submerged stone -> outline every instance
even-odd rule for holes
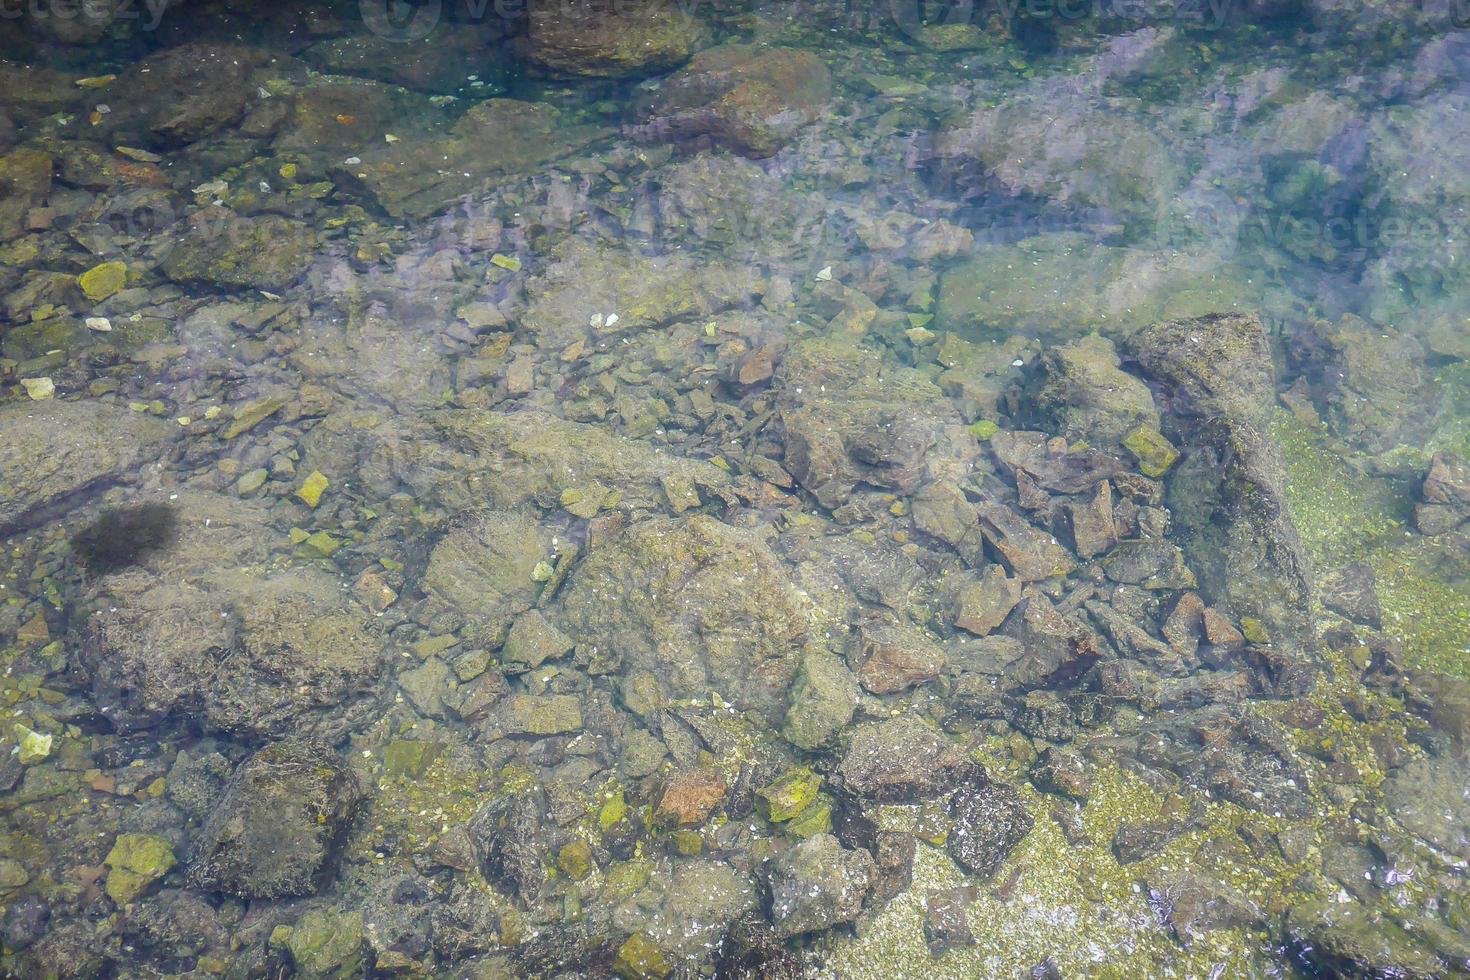
[[[108,895],[120,905],[133,901],[156,880],[164,876],[177,862],[170,843],[166,838],[149,834],[120,834],[104,860],[109,870],[106,887]]]
[[[189,863],[189,880],[195,887],[245,898],[275,898],[314,894],[334,875],[340,835],[346,830],[361,795],[356,775],[336,753],[322,744],[308,741],[278,742],[251,755],[237,770],[211,815],[197,835]]]

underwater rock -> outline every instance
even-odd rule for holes
[[[1330,898],[1322,900],[1303,899],[1288,907],[1285,924],[1286,936],[1307,962],[1331,975],[1366,978],[1383,976],[1425,978],[1443,976],[1445,966],[1425,942],[1383,914],[1371,911],[1358,901],[1338,902]]]
[[[371,34],[327,39],[310,46],[300,54],[303,60],[325,73],[365,77],[428,93],[453,94],[468,86],[472,77],[499,87],[508,73],[505,54],[496,47],[507,26],[500,17],[484,17],[472,23],[443,21],[424,37],[384,37]]]
[[[815,53],[798,49],[729,44],[700,51],[685,68],[668,78],[641,112],[646,122],[631,128],[635,139],[685,141],[704,136],[746,157],[761,158],[775,154],[804,126],[819,118],[832,94],[832,82],[827,67]]]
[[[1002,503],[984,503],[975,506],[979,529],[987,544],[1011,573],[1023,583],[1039,581],[1056,576],[1067,575],[1076,568],[1076,562],[1067,550],[1054,536],[1032,524],[1019,514]]]
[[[172,149],[202,139],[240,120],[259,97],[253,74],[267,65],[270,56],[256,49],[238,45],[188,43],[161,49],[123,71],[109,88],[122,97],[109,100],[113,110],[102,118],[104,134],[116,144]]]
[[[533,576],[537,565],[554,557],[551,534],[530,518],[514,512],[489,511],[462,517],[430,552],[421,588],[433,598],[463,613],[470,621],[470,635],[499,645],[516,618],[530,609],[541,591],[541,584]]]
[[[1433,535],[1453,530],[1470,519],[1470,465],[1455,452],[1444,451],[1435,454],[1431,459],[1421,487],[1421,502],[1414,506],[1415,523],[1421,533]]]
[[[860,683],[868,692],[879,695],[894,694],[925,683],[940,675],[945,665],[944,651],[921,630],[900,623],[879,623],[860,626],[855,640],[855,656],[850,652],[849,659],[861,663],[856,672]]]
[[[721,261],[699,260],[677,252],[648,258],[633,250],[571,238],[556,247],[544,271],[526,283],[528,305],[520,320],[543,347],[558,350],[583,337],[597,339],[664,327],[678,320],[708,317],[721,311],[750,304],[763,288],[757,271],[747,265]],[[594,316],[600,314],[602,327],[588,327]],[[607,324],[605,314],[617,313],[616,321]]]
[[[852,718],[861,693],[852,674],[839,658],[823,650],[807,650],[802,655],[799,668],[790,691],[789,704],[781,730],[782,735],[797,748],[813,751],[829,746]]]
[[[4,107],[0,107],[0,155],[7,152],[17,143],[17,134],[16,125],[10,114]]]
[[[319,243],[315,230],[307,223],[277,215],[249,217],[234,214],[223,209],[211,209],[191,216],[188,229],[170,247],[160,266],[169,279],[182,284],[205,284],[229,288],[284,289],[302,276]]]
[[[394,218],[425,218],[438,212],[460,197],[484,191],[495,181],[507,175],[531,170],[582,148],[598,134],[596,127],[569,124],[555,106],[507,99],[489,99],[471,106],[444,136],[434,139],[405,139],[370,146],[332,168],[332,178],[343,188],[360,195]]]
[[[543,864],[552,855],[554,826],[547,818],[546,802],[542,793],[533,791],[525,794],[507,796],[487,802],[470,820],[468,832],[480,856],[480,866],[486,880],[498,888],[505,889],[529,902],[533,901],[546,878]]]
[[[701,514],[673,520],[655,519],[635,524],[609,545],[590,554],[572,573],[560,603],[562,628],[583,644],[606,649],[621,658],[626,669],[652,670],[664,680],[675,697],[707,698],[712,690],[741,710],[752,710],[777,725],[786,709],[786,693],[796,674],[801,645],[809,629],[800,599],[777,558],[760,537]]]
[[[329,746],[308,740],[293,740],[273,744],[246,758],[227,786],[220,801],[194,841],[188,872],[192,886],[244,898],[275,898],[313,894],[323,888],[334,873],[338,845],[362,794],[355,774]]]
[[[36,149],[21,148],[0,157],[0,245],[24,233],[27,227],[27,213],[46,202],[52,186],[53,157]],[[0,153],[4,142],[0,139]]]
[[[1102,336],[1091,334],[1073,342],[1045,349],[1028,384],[1025,403],[1029,411],[1034,411],[1041,426],[1064,436],[1071,442],[1085,441],[1092,445],[1106,447],[1121,444],[1128,432],[1141,425],[1159,427],[1159,416],[1149,389],[1142,381],[1123,370],[1114,344]]]
[[[1425,368],[1427,353],[1422,343],[1412,335],[1394,332],[1347,314],[1335,323],[1319,320],[1298,343],[1318,348],[1306,354],[1313,395],[1332,431],[1351,444],[1370,453],[1383,453],[1403,445],[1420,446],[1437,422],[1444,393]]]
[[[951,858],[969,873],[985,879],[993,877],[1010,853],[1031,831],[1034,821],[1019,793],[1008,785],[980,781],[959,787],[949,803],[948,812],[953,825],[946,842],[946,849]]]
[[[1111,102],[1072,87],[1066,80],[1040,79],[996,104],[978,109],[959,125],[938,133],[935,151],[951,179],[963,179],[977,172],[1007,195],[1040,197],[1059,207],[1150,230],[1186,175],[1169,142],[1155,132],[1153,120],[1136,118],[1128,101]]]
[[[1174,871],[1148,877],[1149,902],[1162,923],[1172,930],[1182,946],[1189,948],[1204,940],[1208,932],[1252,926],[1263,919],[1263,914],[1232,886],[1226,882],[1188,871]]]
[[[1010,577],[1000,565],[989,565],[978,578],[971,572],[957,577],[949,589],[954,598],[953,625],[977,636],[985,636],[1001,625],[1021,598],[1023,583],[1019,578]]]
[[[707,28],[694,14],[695,8],[664,0],[638,0],[618,4],[545,2],[539,0],[530,4],[526,35],[517,41],[517,50],[524,58],[550,74],[566,77],[620,78],[648,75],[674,68],[688,60],[707,37]]]
[[[771,918],[778,935],[787,938],[803,933],[826,929],[840,923],[853,921],[860,913],[875,876],[873,856],[863,849],[847,850],[830,834],[818,834],[795,845],[777,859],[771,881]]]
[[[1383,624],[1375,574],[1371,565],[1364,562],[1354,562],[1324,574],[1321,579],[1320,588],[1323,605],[1355,622],[1378,628]]]
[[[940,891],[932,891],[926,896],[923,928],[925,940],[931,954],[937,957],[951,949],[975,945],[975,938],[970,925],[967,908],[975,899],[975,891],[968,886]]]
[[[801,341],[791,347],[778,370],[777,386],[783,395],[784,467],[824,508],[835,509],[848,501],[861,483],[907,494],[920,488],[927,473],[974,454],[973,440],[959,438],[959,417],[932,382],[912,368],[886,366],[880,356],[849,337],[830,336]]]
[[[0,428],[6,435],[0,442],[0,482],[6,489],[0,497],[0,533],[8,533],[46,518],[51,511],[77,503],[90,489],[128,481],[143,463],[155,461],[165,454],[178,429],[161,420],[96,401],[54,401],[17,403],[0,407]]]
[[[88,641],[79,653],[78,666],[113,725],[124,731],[150,727],[169,719],[187,721],[249,739],[270,739],[296,733],[337,734],[358,720],[384,664],[384,643],[375,619],[345,596],[333,576],[304,567],[260,577],[226,564],[230,556],[245,562],[249,553],[260,554],[258,515],[234,502],[230,516],[220,513],[208,498],[192,496],[180,503],[178,538],[170,547],[137,556],[135,566],[99,579],[96,587],[107,603],[87,621]]]
[[[864,723],[852,729],[832,778],[844,791],[863,800],[875,802],[910,802],[942,796],[978,771],[959,748],[911,716],[903,715],[885,721]]]
[[[1185,453],[1166,480],[1166,492],[1178,540],[1208,602],[1233,620],[1246,616],[1260,620],[1287,662],[1276,665],[1271,681],[1286,690],[1300,688],[1314,672],[1315,641],[1310,608],[1314,585],[1311,566],[1285,498],[1286,474],[1281,454],[1267,430],[1274,401],[1274,376],[1269,341],[1258,317],[1232,314],[1158,323],[1137,333],[1129,346],[1144,374],[1152,381],[1162,410],[1165,432]]]

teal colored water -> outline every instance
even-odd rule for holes
[[[1470,254],[1470,11],[1455,0],[824,2],[734,0],[240,4],[219,0],[76,5],[0,0],[0,972],[10,977],[619,977],[623,978],[1448,977],[1470,972]]]

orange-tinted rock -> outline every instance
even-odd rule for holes
[[[655,812],[655,819],[663,825],[673,827],[690,827],[702,825],[718,805],[724,800],[728,787],[722,776],[710,770],[692,769],[675,774],[666,783]]]

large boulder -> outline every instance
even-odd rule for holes
[[[773,725],[781,721],[808,627],[802,601],[775,555],[755,533],[731,527],[702,514],[677,520],[657,519],[636,524],[610,545],[592,553],[572,575],[562,605],[563,627],[581,643],[622,659],[623,670],[646,669],[659,675],[675,698],[707,698],[712,691],[739,708],[757,711]]]
[[[253,740],[311,731],[334,736],[362,718],[347,709],[371,695],[383,664],[383,642],[372,616],[345,599],[334,576],[303,570],[260,579],[216,580],[214,590],[200,593],[151,578],[144,588],[136,573],[123,573],[107,584],[116,592],[129,593],[127,602],[108,606],[92,616],[86,664],[94,698],[107,707],[113,724],[124,731],[147,727],[171,717]]]
[[[794,846],[777,860],[771,883],[771,917],[779,936],[788,937],[829,928],[840,923],[853,921],[861,913],[864,901],[876,878],[876,867],[872,855],[864,849],[847,850],[830,834],[818,834]]]
[[[1268,429],[1274,399],[1274,372],[1267,332],[1258,318],[1242,313],[1156,323],[1130,338],[1131,352],[1160,400],[1165,433],[1184,453],[1167,478],[1166,491],[1178,542],[1198,576],[1204,597],[1237,623],[1245,616],[1259,620],[1275,645],[1299,668],[1315,646],[1311,615],[1313,573],[1285,497],[1285,465]],[[1272,679],[1290,687],[1307,679],[1300,670]]]
[[[130,480],[145,463],[159,460],[178,431],[161,420],[100,402],[50,400],[10,404],[0,408],[0,477],[5,492],[0,497],[0,533],[7,533],[45,519],[54,511],[74,505],[89,490]]]
[[[160,267],[169,279],[182,284],[278,290],[288,287],[303,274],[317,247],[318,239],[312,225],[273,213],[251,218],[220,209],[210,209],[191,216],[187,228],[171,246]]]
[[[87,641],[78,648],[78,666],[113,726],[129,732],[171,720],[229,733],[246,740],[266,740],[299,733],[334,737],[370,717],[384,662],[385,645],[375,618],[345,594],[334,575],[308,567],[271,572],[274,544],[285,539],[268,526],[268,512],[258,504],[188,492],[172,502],[174,527],[160,545],[131,555],[129,563],[98,577],[93,585],[94,611],[87,621]]]
[[[195,839],[188,869],[189,881],[197,888],[249,899],[270,899],[313,894],[325,886],[333,875],[342,834],[347,829],[362,793],[357,777],[343,759],[326,744],[305,740],[277,742],[251,755],[235,773],[214,810]]]
[[[393,143],[375,143],[332,169],[333,179],[341,186],[365,198],[394,218],[420,218],[435,214],[459,198],[482,191],[507,175],[531,171],[583,147],[600,132],[594,127],[570,124],[553,105],[505,99],[490,99],[473,105],[443,136],[436,139],[402,139]]]
[[[369,78],[428,93],[453,94],[469,85],[473,75],[481,81],[498,80],[506,73],[505,59],[495,45],[506,25],[500,17],[486,17],[471,24],[443,21],[425,36],[418,38],[386,37],[371,33],[323,40],[302,51],[302,59],[323,72]]]
[[[705,136],[741,155],[756,158],[768,157],[780,150],[800,128],[816,120],[833,93],[830,74],[821,59],[811,52],[789,48],[762,48],[754,45],[732,44],[701,51],[687,66],[664,83],[642,111],[644,122],[633,131],[641,138],[683,141]]]
[[[520,322],[543,346],[558,349],[587,336],[602,340],[633,332],[663,327],[681,319],[704,318],[728,309],[751,305],[763,289],[759,275],[748,265],[702,259],[678,252],[649,258],[632,249],[590,244],[574,237],[556,248],[546,269],[527,283],[528,304]]]
[[[518,43],[519,54],[541,69],[556,76],[615,78],[643,76],[671,69],[685,62],[707,38],[707,27],[692,14],[696,7],[664,0],[639,0],[615,4],[559,2],[555,0],[538,0],[530,4],[526,35]]]
[[[101,128],[114,143],[151,146],[164,149],[187,145],[237,122],[260,97],[254,73],[268,64],[268,54],[245,46],[190,43],[158,50],[121,73],[109,87],[111,111],[104,116]]]
[[[935,143],[942,170],[964,179],[978,173],[1002,193],[1044,200],[1056,208],[1094,220],[1121,222],[1147,231],[1158,220],[1183,180],[1185,171],[1177,149],[1158,129],[1157,124],[1137,112],[1133,100],[1104,100],[1065,79],[1037,81],[1010,96],[979,108],[959,125],[940,131]]]

